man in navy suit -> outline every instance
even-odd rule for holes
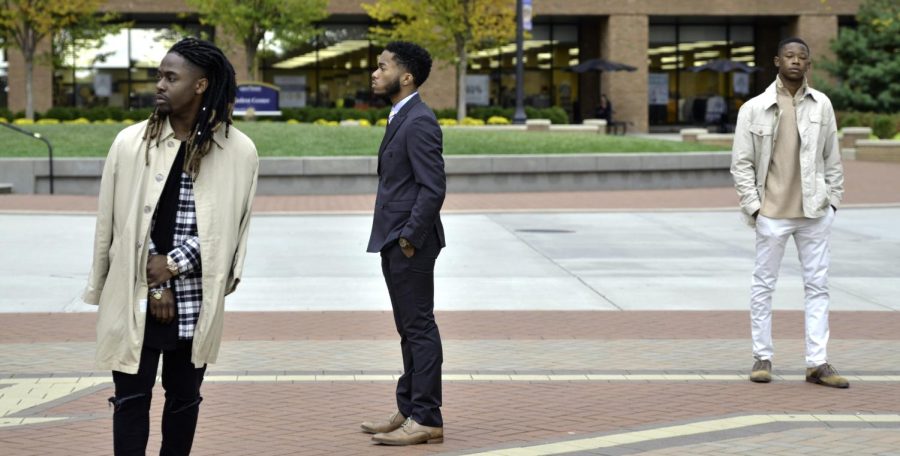
[[[374,434],[373,441],[389,445],[406,445],[422,443],[441,443],[443,439],[443,423],[440,410],[442,350],[440,335],[434,317],[434,264],[445,243],[440,214],[446,191],[446,179],[442,154],[442,131],[432,110],[420,99],[417,90],[427,79],[433,62],[429,53],[418,45],[406,42],[391,42],[379,56],[378,67],[372,74],[372,89],[376,95],[388,98],[392,104],[388,125],[379,150],[378,163],[379,183],[375,205],[373,225],[367,251],[380,253],[383,273],[391,300],[396,327],[400,336],[404,371],[398,382],[396,393],[398,410],[383,421],[366,422],[361,425],[363,431]]]

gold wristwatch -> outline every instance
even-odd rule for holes
[[[152,298],[158,301],[161,300],[163,295],[162,290],[153,290],[151,293]]]
[[[173,277],[178,275],[179,273],[179,269],[177,264],[173,258],[171,256],[167,255],[166,257],[167,261],[167,268],[171,273]]]
[[[400,239],[399,237],[399,246],[404,249],[407,248],[412,247],[412,244],[405,238],[401,237]]]

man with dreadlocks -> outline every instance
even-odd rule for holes
[[[236,93],[235,73],[222,51],[209,42],[187,37],[174,45],[161,62],[158,72],[156,107],[150,119],[120,131],[111,147],[102,174],[92,270],[83,300],[99,306],[97,329],[97,364],[112,371],[116,395],[108,400],[113,407],[114,450],[117,455],[144,455],[149,435],[149,410],[160,354],[163,360],[162,381],[166,396],[163,410],[161,455],[183,455],[190,454],[201,400],[200,387],[207,364],[216,360],[222,333],[224,296],[234,291],[242,274],[252,199],[255,195],[259,161],[254,143],[232,125],[231,115]]]

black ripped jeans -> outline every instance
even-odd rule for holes
[[[160,354],[163,355],[162,383],[165,390],[165,401],[162,418],[162,440],[160,455],[171,456],[190,454],[197,422],[201,398],[200,389],[206,367],[196,368],[191,362],[191,340],[179,340],[175,349],[165,351],[145,346],[142,350],[138,374],[127,374],[114,371],[115,396],[108,400],[114,408],[113,420],[114,452],[117,456],[144,455],[149,437],[150,407]]]

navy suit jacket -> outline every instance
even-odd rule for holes
[[[373,224],[367,251],[377,253],[403,236],[419,250],[428,236],[433,234],[437,236],[441,247],[445,246],[443,227],[440,218],[440,211],[446,194],[446,178],[442,153],[442,131],[432,110],[416,94],[405,104],[388,125],[379,150],[378,163],[379,182],[374,212]]]

